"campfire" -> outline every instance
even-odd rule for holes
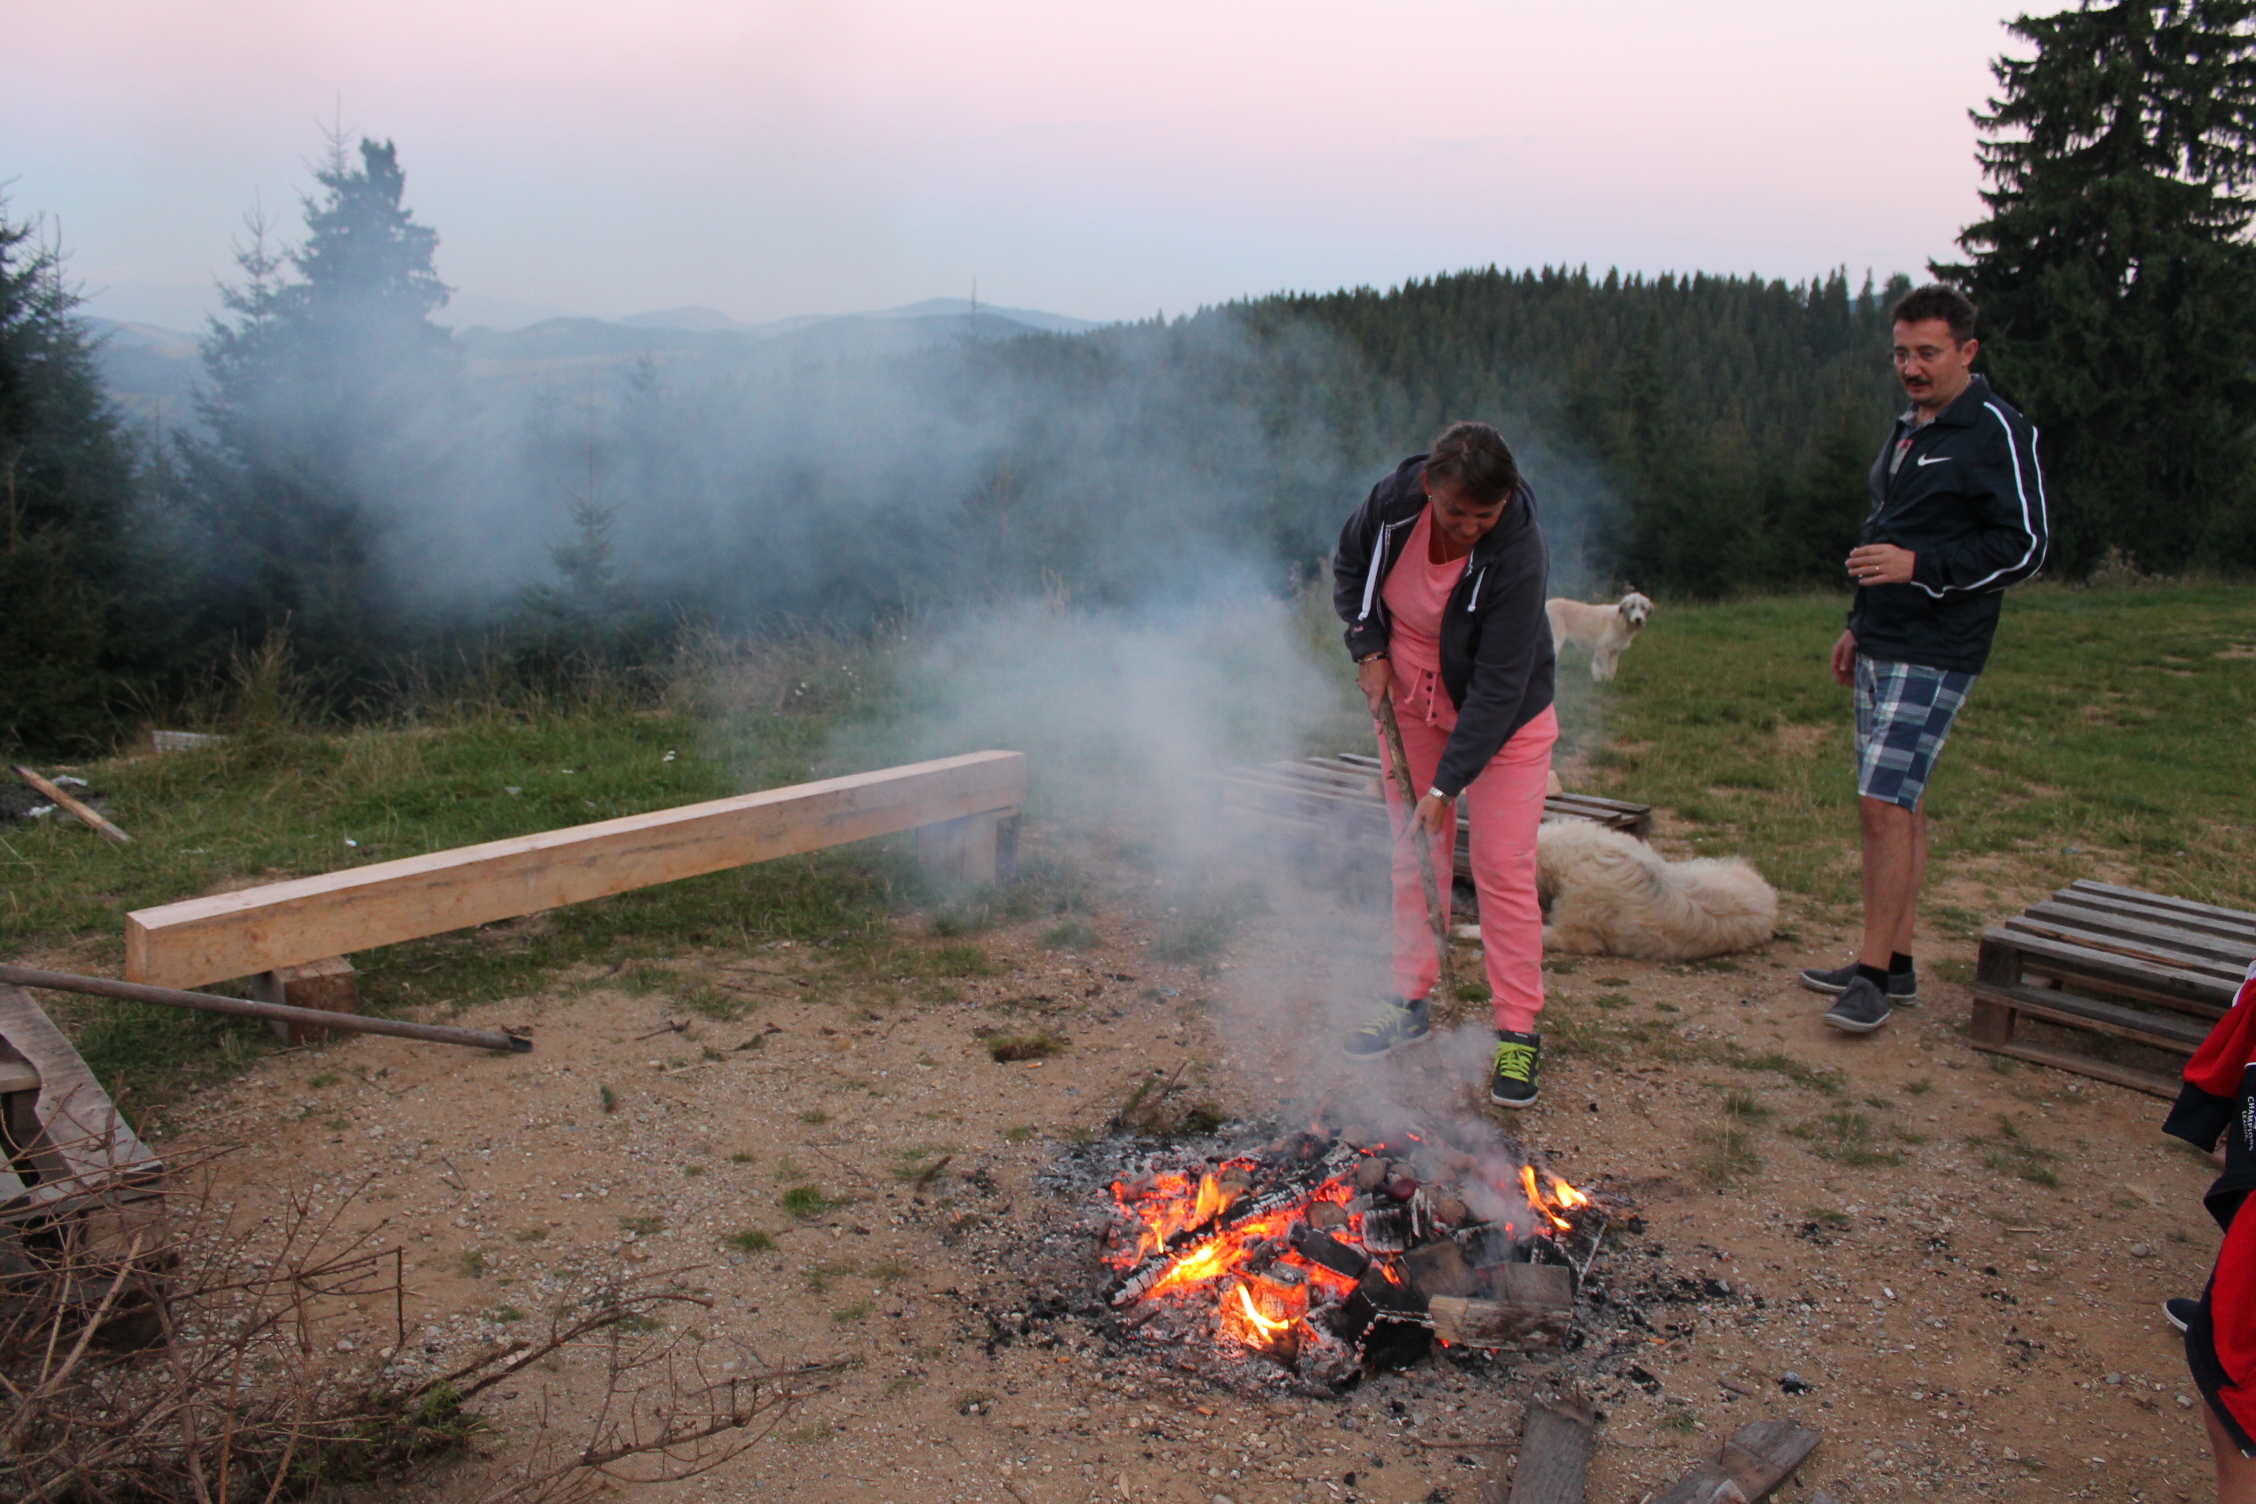
[[[1190,1368],[1231,1364],[1268,1384],[1336,1391],[1367,1368],[1400,1367],[1424,1357],[1434,1343],[1490,1348],[1555,1345],[1568,1335],[1575,1287],[1603,1239],[1607,1213],[1591,1195],[1511,1152],[1483,1125],[1459,1129],[1471,1142],[1411,1131],[1302,1131],[1253,1151],[1213,1159],[1158,1153],[1112,1183],[1113,1217],[1102,1248],[1109,1302],[1136,1338],[1191,1348]]]

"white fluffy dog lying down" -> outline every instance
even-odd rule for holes
[[[1739,858],[1700,859],[1671,863],[1635,837],[1581,819],[1547,821],[1538,830],[1538,895],[1547,916],[1543,947],[1561,952],[1614,955],[1649,960],[1693,960],[1750,948],[1771,938],[1779,909],[1774,891],[1752,866]]]
[[[1547,600],[1546,611],[1556,650],[1572,645],[1592,651],[1590,668],[1593,680],[1610,681],[1615,675],[1620,658],[1655,609],[1649,598],[1633,591],[1613,605],[1586,604],[1562,597]]]

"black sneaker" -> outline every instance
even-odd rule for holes
[[[2200,1304],[2197,1300],[2185,1297],[2174,1297],[2163,1302],[2163,1310],[2166,1318],[2173,1327],[2182,1334],[2188,1331],[2192,1320],[2199,1312]]]
[[[1541,1037],[1537,1034],[1499,1030],[1492,1066],[1489,1099],[1494,1104],[1515,1109],[1525,1108],[1535,1103],[1539,1095],[1537,1081],[1540,1059]]]
[[[1386,1000],[1378,1018],[1349,1035],[1342,1045],[1343,1052],[1350,1060],[1371,1060],[1385,1057],[1398,1050],[1430,1037],[1429,1000],[1410,1001],[1390,996]]]
[[[1823,1016],[1823,1022],[1842,1031],[1861,1034],[1875,1031],[1887,1022],[1891,1012],[1889,1002],[1879,987],[1865,977],[1855,977],[1846,985],[1834,1007]]]
[[[1801,985],[1814,992],[1837,996],[1843,993],[1858,973],[1858,965],[1854,961],[1842,967],[1833,969],[1804,969],[1800,975]],[[1885,994],[1891,1006],[1908,1007],[1917,1006],[1917,981],[1915,972],[1889,973]]]

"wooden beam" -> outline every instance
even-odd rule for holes
[[[143,910],[127,915],[127,979],[183,988],[267,972],[636,889],[969,816],[1014,811],[1024,802],[1027,777],[1023,753],[988,751],[821,781],[381,863]]]

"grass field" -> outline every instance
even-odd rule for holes
[[[744,650],[698,668],[656,703],[598,691],[572,701],[441,706],[412,724],[339,731],[308,729],[253,692],[225,750],[119,759],[85,769],[136,843],[114,848],[67,821],[0,828],[0,950],[114,972],[122,965],[122,913],[220,887],[327,870],[714,797],[814,777],[843,722],[883,715],[891,703],[884,661],[833,643]],[[2256,730],[2256,587],[2037,588],[2011,595],[1997,651],[1944,755],[1929,801],[1937,835],[1927,917],[1949,934],[1973,934],[2016,894],[2096,875],[2241,907],[2256,907],[2256,841],[2250,834],[2246,742]],[[1856,885],[1849,698],[1824,669],[1843,602],[1814,597],[1662,606],[1610,685],[1593,686],[1579,654],[1562,666],[1563,758],[1575,785],[1661,806],[1664,834],[1754,859],[1778,886],[1849,913]],[[746,868],[557,911],[537,922],[409,943],[361,957],[366,1002],[378,1011],[522,995],[571,964],[597,960],[628,975],[689,945],[796,938],[883,948],[914,879],[883,845]],[[267,1048],[258,1029],[213,1017],[131,1005],[57,1003],[98,1072],[148,1102]],[[1082,891],[1079,874],[1042,873],[1044,901]],[[944,935],[978,927],[973,914],[940,916]],[[1337,735],[1353,745],[1360,716],[1343,707]]]
[[[1930,787],[1936,879],[1994,874],[2010,886],[2053,885],[2108,869],[2118,880],[2236,907],[2256,907],[2256,840],[2250,836],[2250,740],[2256,736],[2256,587],[2219,585],[2090,589],[2038,584],[2009,595],[1995,652],[1960,718]],[[1845,905],[1856,896],[1851,696],[1832,682],[1825,657],[1844,620],[1841,597],[1808,597],[1691,605],[1664,602],[1609,686],[1592,686],[1579,654],[1563,668],[1561,701],[1569,754],[1586,763],[1594,790],[1658,804],[1675,815],[1674,831],[1704,848],[1750,855],[1779,886]]]
[[[58,818],[0,830],[0,955],[41,954],[74,967],[116,974],[123,966],[123,913],[232,885],[338,869],[791,783],[813,776],[838,713],[869,700],[864,660],[820,643],[749,664],[705,665],[656,706],[600,687],[572,700],[441,705],[411,724],[322,731],[266,707],[229,725],[230,745],[209,751],[120,758],[83,769],[134,844],[117,848]],[[364,1006],[381,1013],[442,999],[457,1006],[534,990],[560,967],[592,959],[624,965],[704,940],[737,945],[778,937],[835,940],[879,932],[908,873],[878,848],[775,861],[556,911],[539,923],[411,942],[360,956]],[[267,1048],[261,1027],[205,1014],[48,996],[103,1080],[158,1099]]]

